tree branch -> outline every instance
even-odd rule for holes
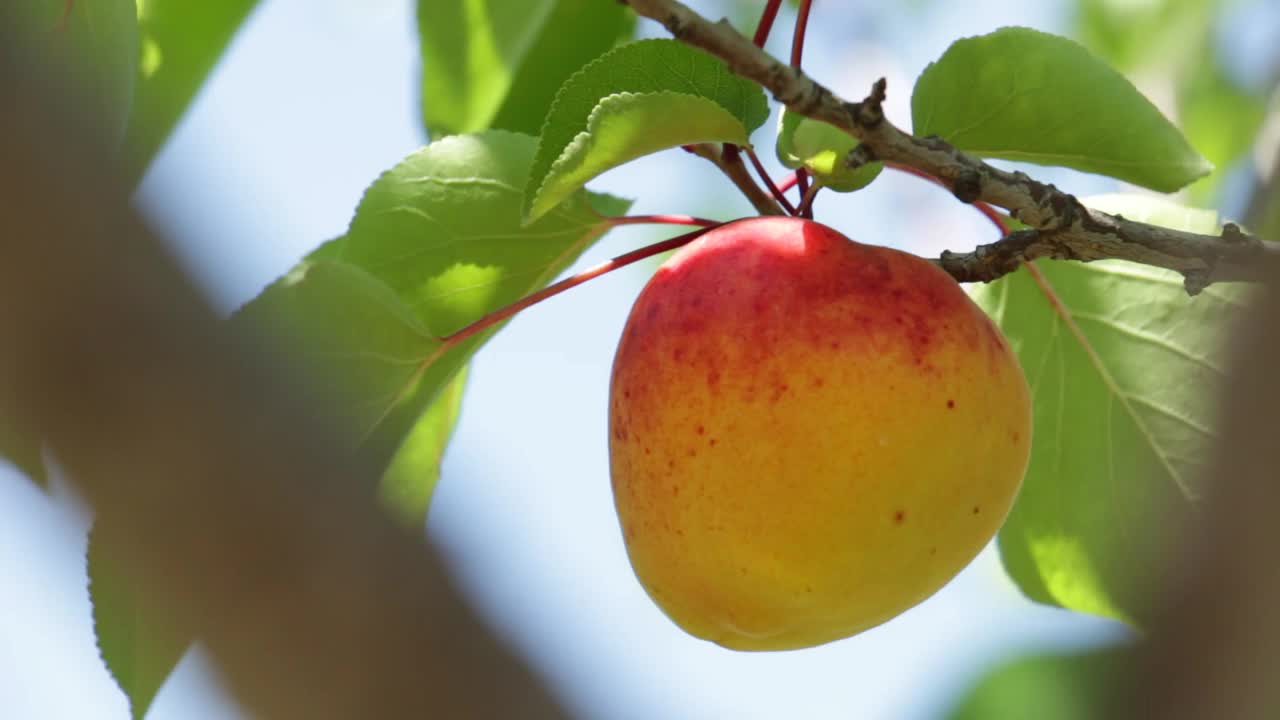
[[[886,84],[883,78],[875,83],[869,96],[860,102],[847,102],[797,69],[777,61],[740,34],[726,21],[712,23],[676,0],[623,0],[641,15],[661,22],[675,38],[718,56],[737,74],[760,84],[794,112],[833,125],[860,140],[866,148],[858,152],[858,161],[879,160],[908,166],[939,179],[963,203],[982,201],[1008,210],[1015,219],[1031,227],[968,253],[945,253],[936,262],[961,282],[993,280],[1017,268],[1020,262],[1046,257],[1084,261],[1122,259],[1177,271],[1183,274],[1187,291],[1193,295],[1214,281],[1257,281],[1265,275],[1262,268],[1280,261],[1280,245],[1261,240],[1228,223],[1220,235],[1205,235],[1172,230],[1088,209],[1076,197],[1021,173],[1001,170],[962,152],[936,137],[918,138],[898,129],[883,114]]]

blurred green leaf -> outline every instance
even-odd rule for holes
[[[215,2],[190,2],[186,0],[137,0],[137,8],[141,47],[133,114],[125,140],[125,159],[130,178],[140,178],[193,99],[234,35],[257,4],[257,0],[219,0]],[[77,2],[77,5],[92,5],[96,2]]]
[[[1263,94],[1248,91],[1233,81],[1211,52],[1188,69],[1179,88],[1178,98],[1180,121],[1189,139],[1211,162],[1220,167],[1228,166],[1250,149],[1265,118],[1266,104]]]
[[[465,366],[442,390],[436,399],[418,420],[393,458],[380,483],[379,493],[384,503],[397,517],[410,526],[420,526],[425,520],[431,497],[440,477],[441,459],[458,418],[466,380]]]
[[[524,211],[531,221],[541,216],[590,171],[597,172],[645,153],[686,143],[717,140],[741,142],[768,118],[768,103],[760,87],[731,73],[721,60],[672,39],[638,41],[612,50],[580,70],[562,86],[547,117],[530,173]],[[594,150],[601,132],[609,130],[607,149]],[[707,137],[711,132],[732,134],[733,138]],[[646,133],[641,131],[643,122],[658,123]],[[688,128],[687,136],[681,136],[681,128]]]
[[[804,117],[784,108],[780,120],[776,148],[777,157],[784,166],[794,169],[804,167],[825,186],[839,192],[851,192],[863,188],[876,178],[884,167],[878,161],[851,170],[844,163],[844,158],[859,144],[853,137],[831,125]]]
[[[101,131],[110,143],[118,143],[124,135],[135,93],[135,78],[138,59],[138,25],[135,0],[101,0],[76,2],[68,8],[65,0],[28,0],[17,4],[17,12],[12,15],[22,26],[22,33],[12,35],[28,40],[32,48],[48,57],[54,63],[65,63],[79,86],[75,89],[84,95],[92,114],[86,125]]]
[[[999,536],[999,549],[1009,575],[1032,600],[1142,624],[1147,613],[1147,585],[1162,569],[1165,532],[1195,512],[1202,466],[1216,435],[1214,399],[1224,378],[1225,339],[1235,317],[1248,300],[1248,286],[1213,285],[1194,298],[1186,295],[1178,274],[1142,265],[1110,261],[1089,263],[1037,262],[1075,328],[1058,312],[1026,270],[973,290],[973,296],[1001,327],[1019,356],[1033,393],[1034,435],[1030,464],[1021,492]],[[1085,200],[1093,207],[1134,219],[1192,231],[1216,232],[1216,216],[1213,212],[1189,209],[1155,198],[1120,195]]]
[[[492,128],[537,134],[558,88],[573,73],[632,33],[635,17],[624,4],[594,0],[418,0],[418,26],[423,63],[422,82],[423,119],[429,134],[434,138]]]
[[[333,410],[332,425],[352,438],[352,446],[369,443],[375,430],[381,442],[373,459],[376,467],[385,467],[396,447],[439,388],[422,395],[411,394],[421,374],[420,367],[441,345],[391,289],[356,265],[328,259],[306,260],[237,312],[232,321],[239,328],[292,350],[285,362],[302,361],[311,395],[322,393],[325,397],[315,406]],[[399,410],[394,422],[388,422],[392,410]]]
[[[0,415],[0,460],[7,460],[43,489],[48,489],[48,480],[41,453],[41,442],[22,429],[21,424],[17,419]]]
[[[1199,39],[1210,24],[1213,10],[1220,4],[1219,0],[1076,0],[1075,34],[1083,44],[1105,61],[1125,70],[1134,70],[1157,58],[1183,59],[1189,49],[1200,44]]]
[[[1130,674],[1128,647],[1112,647],[1075,654],[1040,655],[1021,658],[995,668],[980,679],[947,715],[948,720],[1087,720],[1109,716],[1107,704],[1113,687]]]
[[[96,525],[89,534],[87,561],[90,597],[93,607],[93,620],[100,655],[115,680],[127,697],[132,717],[139,720],[145,716],[156,694],[193,639],[167,624],[157,605],[128,581],[124,565],[108,530]]]
[[[1172,192],[1208,173],[1213,167],[1190,146],[1180,132],[1128,80],[1071,40],[1025,28],[1004,28],[987,35],[959,40],[936,62],[927,67],[918,80],[912,98],[913,125],[916,135],[937,135],[963,150],[982,156],[1060,166],[1107,175],[1155,190]]]

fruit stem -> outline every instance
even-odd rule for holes
[[[784,195],[780,189],[774,182],[752,148],[746,147],[744,149],[755,170],[765,185],[767,189],[774,198],[783,208],[789,215],[796,215],[796,209]]]
[[[713,163],[735,184],[760,215],[785,215],[786,211],[765,191],[757,184],[741,159],[741,153],[737,145],[730,144],[720,145],[705,143],[689,146],[688,151]]]
[[[797,209],[797,214],[801,217],[808,219],[813,219],[813,202],[818,192],[822,187],[821,183],[814,182],[805,192]]]
[[[980,201],[976,201],[970,204],[995,225],[1002,237],[1009,234],[1010,230],[1006,217],[988,203]],[[885,162],[884,165],[898,171],[924,179],[943,187],[948,187],[941,180],[930,174],[909,166],[893,162]]]
[[[455,332],[439,338],[442,344],[433,355],[437,356],[445,350],[509,318],[531,306],[602,275],[644,259],[685,245],[708,231],[709,227],[703,228],[637,249],[611,259],[544,288],[483,316],[477,320]]]
[[[781,4],[782,0],[769,0],[763,12],[756,29],[753,41],[756,47],[762,48],[768,37]]]
[[[811,6],[811,0],[801,0],[799,7],[794,30],[791,52],[790,63],[792,67],[800,68],[804,43]]]
[[[722,223],[719,221],[685,215],[657,214],[653,215],[641,215],[612,217],[606,220],[606,224],[612,227],[636,224],[658,224],[691,225],[706,227],[713,227]]]

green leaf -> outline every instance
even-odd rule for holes
[[[1076,0],[1076,33],[1082,43],[1106,61],[1126,70],[1136,69],[1154,59],[1172,59],[1196,45],[1212,22],[1212,13],[1219,0],[1143,0],[1137,3],[1130,0]]]
[[[839,192],[851,192],[863,188],[876,178],[884,167],[881,162],[873,162],[851,170],[844,164],[844,159],[860,143],[846,133],[828,124],[807,118],[784,108],[780,121],[776,149],[777,158],[785,166],[793,169],[804,167],[824,186]]]
[[[704,98],[673,91],[641,94],[621,93],[602,98],[589,117],[586,130],[575,137],[551,167],[530,203],[529,218],[536,219],[604,171],[645,155],[679,145],[703,142],[725,142],[743,145],[748,144],[749,138],[741,122],[717,104]]]
[[[947,716],[951,720],[1024,720],[1031,717],[1040,720],[1089,720],[1106,716],[1114,687],[1132,673],[1130,650],[1125,647],[1111,647],[1081,653],[1054,655],[1047,654],[1024,657],[1001,665],[979,679]]]
[[[497,330],[496,326],[444,349],[437,340],[547,284],[611,226],[593,207],[625,211],[624,201],[579,191],[534,225],[521,226],[520,198],[536,143],[530,136],[491,130],[481,134],[451,136],[420,149],[375,181],[366,192],[346,234],[314,251],[303,268],[338,267],[344,274],[359,273],[360,292],[369,294],[368,301],[339,294],[325,286],[289,285],[290,294],[307,293],[295,301],[296,309],[278,313],[280,326],[298,325],[291,317],[302,316],[312,345],[335,344],[324,354],[349,360],[333,377],[364,379],[347,385],[353,394],[339,404],[360,412],[351,416],[361,437],[361,453],[378,467],[386,468],[410,431],[480,345]],[[367,318],[358,313],[361,304],[371,306]]]
[[[268,338],[292,351],[286,361],[292,365],[302,361],[309,395],[324,394],[326,399],[315,406],[331,409],[333,426],[349,435],[353,449],[359,446],[375,467],[385,467],[401,440],[437,393],[439,386],[419,391],[424,362],[441,348],[441,342],[429,332],[393,291],[376,278],[355,265],[329,259],[307,260],[242,308],[231,320],[241,329],[263,338]]]
[[[1025,28],[1004,28],[988,35],[962,39],[954,43],[939,60],[927,67],[918,80],[911,100],[915,135],[937,135],[961,149],[981,156],[1067,167],[1106,175],[1157,190],[1172,192],[1208,173],[1213,167],[1190,146],[1180,132],[1128,80],[1071,40]]]
[[[331,256],[365,269],[392,288],[434,335],[444,336],[548,283],[609,228],[605,218],[596,212],[586,192],[576,192],[546,216],[528,226],[521,225],[520,204],[536,142],[531,136],[501,131],[487,131],[479,134],[447,137],[418,150],[373,183],[365,193],[346,235],[327,251]]]
[[[140,178],[191,102],[238,29],[257,4],[257,0],[219,0],[215,2],[191,2],[187,0],[136,0],[141,42],[141,53],[133,115],[125,140],[125,155],[129,177]],[[76,5],[93,5],[98,3],[81,1]]]
[[[1179,115],[1187,135],[1205,154],[1209,160],[1219,166],[1229,165],[1251,148],[1266,116],[1266,100],[1262,93],[1251,92],[1239,86],[1227,73],[1211,52],[1207,52],[1200,62],[1191,67],[1179,90]]]
[[[392,460],[380,483],[379,494],[384,504],[401,520],[411,527],[421,526],[425,519],[434,489],[439,480],[441,459],[458,418],[466,380],[466,371],[464,367],[445,387],[437,398],[418,420]]]
[[[86,97],[92,117],[87,126],[98,130],[112,143],[120,142],[129,121],[138,57],[138,27],[135,0],[97,0],[76,2],[68,8],[64,0],[28,0],[14,4],[17,12],[10,14],[20,25],[22,31],[11,36],[26,39],[37,52],[43,53],[54,63],[65,63],[79,85],[76,89]]]
[[[127,580],[126,559],[121,556],[108,529],[95,525],[89,536],[87,564],[94,625],[100,655],[111,674],[128,699],[132,717],[139,720],[145,716],[157,692],[194,638],[169,625],[155,602]]]
[[[0,460],[8,460],[40,487],[47,489],[48,480],[41,453],[41,444],[39,440],[23,430],[16,420],[0,415]]]
[[[525,201],[525,214],[532,222],[551,208],[591,172],[596,173],[657,149],[704,141],[746,142],[747,136],[768,118],[768,103],[760,87],[731,73],[722,60],[673,40],[646,40],[615,48],[583,68],[563,84],[549,112],[531,169]],[[645,133],[640,125],[647,122],[657,123]],[[696,97],[708,102],[697,102],[681,96]],[[596,138],[594,134],[607,132],[606,138]],[[728,136],[709,137],[711,132]]]
[[[999,547],[1006,570],[1028,597],[1040,602],[1143,624],[1149,599],[1144,593],[1166,560],[1164,531],[1193,516],[1201,489],[1198,481],[1216,432],[1213,401],[1224,378],[1225,336],[1248,298],[1248,286],[1213,285],[1194,298],[1187,296],[1177,273],[1119,261],[1086,263],[1038,262],[1067,316],[1058,312],[1028,272],[1020,271],[973,291],[976,300],[995,318],[1017,352],[1033,393],[1034,437],[1029,468],[1019,497],[999,535]],[[1183,208],[1161,199],[1120,195],[1085,200],[1094,208],[1189,231],[1215,232],[1217,223],[1214,213]]]
[[[590,0],[418,0],[418,26],[423,63],[422,86],[423,115],[426,128],[433,138],[491,128],[537,134],[560,85],[574,72],[632,33],[635,16],[622,4]]]

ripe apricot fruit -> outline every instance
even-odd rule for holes
[[[1027,464],[1031,431],[1030,397],[1025,378],[1005,338],[951,277],[924,259],[897,250],[860,244],[819,223],[795,218],[751,218],[716,227],[667,259],[642,291],[628,317],[613,366],[609,412],[611,471],[615,502],[631,564],[647,592],[673,621],[695,636],[741,651],[791,649],[826,643],[878,625],[929,597],[961,570],[995,534],[1013,503]]]

